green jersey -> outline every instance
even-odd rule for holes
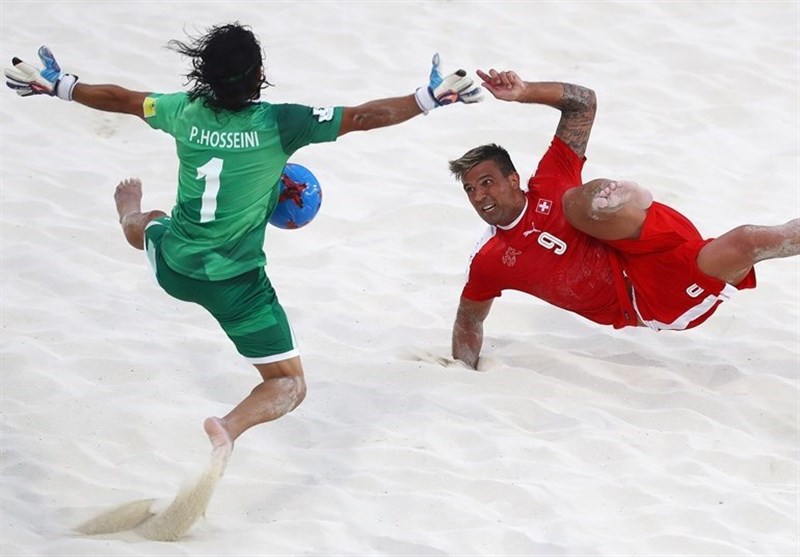
[[[224,280],[267,264],[263,246],[267,221],[278,202],[280,177],[287,161],[296,150],[309,144],[333,141],[338,137],[343,108],[320,108],[291,104],[255,103],[242,111],[217,113],[203,105],[202,98],[190,103],[187,93],[163,94],[152,93],[144,102],[144,116],[149,125],[173,136],[176,142],[179,165],[177,200],[171,214],[171,222],[162,242],[163,258],[173,270],[189,277],[202,280]]]

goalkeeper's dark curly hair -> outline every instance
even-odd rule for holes
[[[186,75],[187,85],[193,83],[189,91],[190,100],[202,99],[205,105],[215,111],[237,111],[247,107],[251,102],[259,97],[261,90],[271,85],[264,77],[262,51],[258,40],[249,28],[236,22],[212,27],[202,37],[192,38],[189,44],[176,40],[169,41],[168,47],[192,59],[193,70]]]

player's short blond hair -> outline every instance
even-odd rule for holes
[[[449,161],[449,168],[451,172],[457,180],[461,181],[464,175],[477,165],[487,160],[493,160],[497,165],[503,176],[508,176],[516,170],[508,152],[503,148],[493,143],[480,146],[472,149],[457,159]]]

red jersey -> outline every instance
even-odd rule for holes
[[[632,307],[617,253],[601,242],[572,227],[562,211],[562,197],[565,191],[583,183],[581,173],[585,159],[580,157],[559,138],[555,137],[528,184],[526,205],[518,220],[506,227],[491,226],[479,243],[470,261],[467,281],[461,296],[474,301],[481,301],[500,296],[503,290],[510,289],[525,292],[556,306],[576,313],[595,322],[619,328],[639,323]]]

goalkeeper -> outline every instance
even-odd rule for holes
[[[169,217],[161,210],[141,211],[142,183],[136,178],[124,180],[116,187],[115,200],[125,238],[135,249],[146,249],[160,287],[177,299],[200,304],[214,316],[238,350],[260,373],[262,380],[227,416],[206,418],[204,427],[214,449],[229,454],[236,439],[249,428],[280,417],[297,407],[305,397],[306,387],[299,353],[287,318],[264,270],[266,259],[263,249],[266,223],[278,200],[278,182],[289,156],[306,145],[334,141],[343,134],[395,125],[448,103],[481,101],[481,88],[461,70],[443,77],[436,54],[428,82],[410,95],[371,101],[355,107],[313,107],[294,104],[272,104],[258,100],[262,89],[270,85],[265,79],[261,46],[248,27],[236,23],[212,27],[205,35],[184,42],[173,40],[168,45],[191,60],[192,69],[187,75],[190,91],[167,94],[132,91],[116,85],[91,85],[80,82],[77,76],[62,72],[50,50],[43,46],[38,53],[44,68],[35,68],[17,58],[5,72],[7,84],[21,96],[50,95],[98,110],[134,115],[175,138],[179,165],[176,203]]]

